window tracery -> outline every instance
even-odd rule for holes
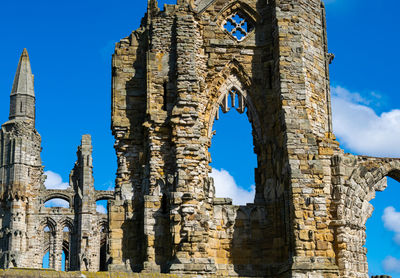
[[[237,11],[228,16],[223,25],[224,29],[238,41],[241,41],[246,38],[248,34],[254,30],[254,26],[250,20],[249,18],[239,11]]]

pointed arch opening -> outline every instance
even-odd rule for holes
[[[228,237],[229,245],[224,241],[214,250],[209,251],[211,257],[216,251],[216,260],[224,261],[226,254],[230,254],[226,268],[230,268],[240,277],[267,276],[276,271],[276,266],[280,264],[284,265],[290,256],[286,234],[288,217],[285,197],[287,176],[282,170],[284,159],[282,147],[281,129],[279,115],[276,108],[275,99],[270,90],[259,82],[250,77],[241,63],[234,59],[224,69],[210,77],[213,81],[208,84],[208,104],[205,110],[207,131],[209,140],[209,169],[213,178],[209,180],[211,193],[213,181],[217,192],[216,197],[213,201],[214,224],[220,227],[221,231],[217,231],[213,239],[218,242]],[[219,180],[220,176],[225,184],[229,181],[238,187],[239,202],[233,198],[233,205],[227,198],[227,194],[218,194]],[[221,152],[221,165],[218,173],[213,172],[218,159],[216,152]],[[224,165],[231,163],[238,169],[230,174]],[[272,77],[265,75],[266,83]]]
[[[214,178],[214,185],[216,188],[216,197],[229,197],[233,199],[233,203],[239,205],[244,205],[248,203],[253,203],[257,199],[256,192],[257,184],[260,180],[258,176],[259,157],[261,137],[261,130],[260,119],[250,96],[251,89],[251,80],[242,67],[235,59],[215,78],[215,80],[210,88],[210,99],[208,109],[209,113],[208,128],[208,136],[210,141],[209,154],[209,158],[211,169],[210,177]]]
[[[400,269],[396,269],[393,265],[400,263],[400,252],[394,252],[395,249],[400,250],[400,243],[396,242],[397,236],[400,232],[400,207],[396,198],[400,193],[400,161],[395,159],[381,159],[365,157],[360,157],[362,163],[353,172],[351,176],[346,182],[344,195],[337,190],[334,198],[336,198],[338,220],[335,224],[335,228],[338,264],[343,276],[356,277],[363,277],[369,275],[391,275],[395,277],[400,273]],[[376,238],[380,238],[377,245]]]
[[[107,262],[108,258],[108,226],[106,222],[104,222],[100,224],[100,254],[99,259],[100,261],[99,266],[99,270],[102,271],[106,271],[108,270],[108,266]]]
[[[42,230],[42,241],[41,247],[43,248],[42,251],[42,268],[54,268],[53,262],[52,259],[52,247],[54,227],[50,224],[52,223],[46,223]]]
[[[63,221],[62,222],[63,227],[62,232],[62,253],[61,270],[64,271],[69,271],[70,269],[71,250],[72,236],[72,230],[73,226],[72,225],[72,221],[69,219],[67,219]]]
[[[253,128],[248,116],[250,112],[246,103],[245,94],[235,86],[231,86],[220,98],[220,105],[215,112],[215,116],[212,133],[212,141],[209,151],[212,159],[210,164],[212,168],[210,175],[214,180],[215,191],[215,196],[218,198],[230,197],[235,205],[244,205],[254,202],[255,192],[255,183],[254,170],[257,166],[257,157],[254,151],[253,136],[252,132]]]

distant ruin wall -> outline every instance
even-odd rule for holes
[[[185,278],[192,278],[194,275],[177,275],[171,274],[149,273],[142,273],[144,274],[137,273],[115,272],[79,272],[81,271],[73,272],[65,272],[46,269],[35,269],[23,268],[19,269],[17,268],[4,270],[0,269],[0,277],[15,278],[21,277],[22,278],[37,278],[41,277],[52,278],[72,278],[76,277],[83,278],[143,278],[176,278],[180,277]],[[201,276],[206,277],[212,278],[218,276]]]

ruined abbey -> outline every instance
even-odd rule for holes
[[[61,271],[61,253],[66,253],[66,271],[171,273],[180,275],[301,278],[368,277],[365,225],[373,210],[371,203],[376,191],[385,190],[387,175],[400,182],[400,159],[357,156],[343,153],[332,131],[329,67],[334,55],[328,53],[324,3],[320,0],[178,0],[176,5],[165,5],[161,11],[156,0],[148,0],[148,9],[139,29],[117,43],[112,60],[112,129],[118,166],[114,192],[94,190],[91,136],[83,135],[67,190],[46,189],[41,157],[41,138],[35,127],[35,101],[34,84],[27,50],[22,53],[11,92],[9,120],[3,124],[0,133],[0,268],[41,268],[44,254],[49,252],[50,267]],[[216,198],[213,179],[209,177],[211,157],[209,151],[213,134],[213,124],[221,113],[227,113],[235,108],[251,123],[257,167],[254,171],[256,187],[254,202],[245,206],[234,206],[229,198]],[[47,208],[43,203],[54,198],[60,198],[69,202],[70,208]],[[108,215],[96,213],[97,200],[108,200]]]

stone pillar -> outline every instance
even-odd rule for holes
[[[78,158],[74,168],[71,173],[70,178],[75,190],[78,205],[75,208],[75,215],[77,223],[77,252],[78,268],[81,270],[98,271],[99,265],[99,242],[96,235],[98,234],[95,193],[93,174],[91,135],[83,135],[82,138],[81,144],[78,148],[77,155]]]
[[[158,196],[152,196],[146,195],[148,196],[144,196],[144,242],[145,250],[144,267],[144,272],[157,273],[161,271],[160,265],[156,263],[155,237],[156,219],[156,214],[159,207],[160,200]]]
[[[58,226],[55,231],[54,234],[54,269],[60,271],[62,268],[62,254],[63,234],[62,228],[63,227]]]
[[[330,171],[331,157],[334,153],[339,151],[338,144],[330,130],[330,120],[328,116],[330,112],[327,88],[327,65],[326,60],[328,56],[325,45],[324,7],[320,0],[277,0],[275,6],[276,26],[277,30],[275,40],[277,45],[275,59],[276,70],[279,74],[279,82],[281,98],[282,114],[286,131],[287,164],[283,166],[289,174],[289,192],[290,212],[289,225],[293,258],[290,273],[296,277],[306,277],[307,273],[313,273],[327,277],[338,275],[338,270],[335,260],[333,229],[329,226],[330,222],[331,190],[331,175]]]
[[[50,230],[50,234],[49,255],[49,268],[54,269],[55,269],[56,265],[56,231],[54,230]]]
[[[201,94],[196,65],[196,58],[201,44],[198,24],[191,12],[185,11],[187,5],[182,2],[180,8],[183,12],[177,13],[176,23],[178,32],[176,37],[177,45],[177,103],[172,113],[173,132],[176,156],[176,192],[174,196],[172,211],[173,226],[176,260],[170,270],[176,273],[212,273],[216,271],[214,259],[209,257],[206,250],[209,235],[205,228],[210,216],[206,212],[207,202],[205,188],[204,170],[209,163],[204,152],[207,148],[202,137],[202,123],[200,119],[199,110],[203,96]],[[189,151],[188,146],[197,145],[196,150]]]

